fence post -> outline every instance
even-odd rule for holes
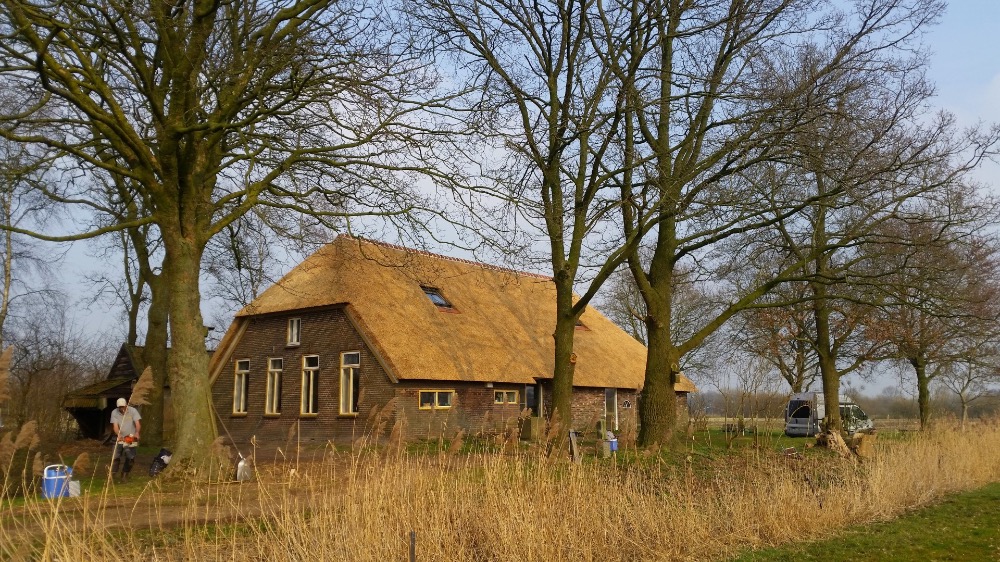
[[[416,552],[415,548],[416,542],[416,535],[415,531],[411,530],[409,534],[409,562],[416,562]]]

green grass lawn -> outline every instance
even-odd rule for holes
[[[754,561],[804,561],[811,560],[836,561],[1000,561],[1000,483],[994,483],[978,490],[951,497],[941,502],[888,522],[848,529],[833,539],[745,553],[733,562]]]

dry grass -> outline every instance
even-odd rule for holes
[[[113,491],[59,502],[29,500],[24,506],[0,508],[0,558],[76,559],[251,560],[316,559],[341,560],[406,560],[410,530],[417,534],[417,560],[708,560],[724,558],[748,548],[823,537],[846,525],[887,518],[950,493],[977,487],[1000,478],[1000,424],[991,421],[964,433],[946,427],[909,439],[877,444],[875,458],[861,463],[819,454],[794,459],[766,449],[743,451],[712,459],[702,455],[637,457],[634,462],[590,462],[579,465],[545,458],[539,450],[467,455],[454,452],[412,455],[361,448],[348,452],[326,451],[318,462],[262,467],[256,483],[191,485],[169,493],[153,482],[136,498],[116,498]]]

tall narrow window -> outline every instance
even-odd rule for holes
[[[606,388],[605,395],[606,395],[605,406],[607,427],[615,431],[618,431],[618,416],[617,393],[617,388]]]
[[[268,365],[265,408],[265,414],[275,415],[280,413],[281,378],[283,367],[283,358],[271,358]]]
[[[301,320],[300,318],[292,318],[288,320],[287,333],[287,345],[292,346],[300,345]]]
[[[303,361],[301,399],[301,414],[318,414],[319,375],[319,356],[304,356]]]
[[[341,353],[340,407],[340,415],[358,414],[360,362],[360,352]]]
[[[249,387],[249,378],[250,360],[237,360],[235,367],[234,378],[233,401],[233,414],[243,414],[247,413],[247,395]]]

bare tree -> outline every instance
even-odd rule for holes
[[[737,347],[769,363],[789,386],[792,393],[807,391],[819,377],[818,361],[813,345],[814,323],[806,298],[807,286],[803,283],[788,283],[779,286],[761,300],[757,307],[746,310],[737,318],[730,337]],[[775,306],[768,306],[769,303],[780,303]]]
[[[996,351],[993,344],[998,338],[997,325],[1000,314],[996,301],[1000,290],[996,282],[998,267],[995,244],[980,234],[994,213],[988,200],[969,206],[976,199],[962,196],[962,208],[939,214],[948,217],[948,223],[932,220],[886,225],[891,241],[871,248],[876,257],[872,259],[884,274],[879,277],[879,285],[885,297],[881,312],[872,322],[871,337],[884,339],[894,349],[894,356],[912,367],[916,382],[921,428],[928,427],[931,414],[931,384],[939,376],[946,373],[964,372],[969,376],[951,377],[968,381],[971,374],[962,364],[974,365],[992,362]]]
[[[220,235],[214,238],[206,250],[205,271],[212,281],[207,295],[226,304],[225,313],[232,314],[255,299],[261,292],[272,284],[288,269],[330,238],[330,229],[316,221],[307,221],[299,215],[288,215],[271,208],[259,207],[227,226]]]
[[[680,271],[674,277],[672,327],[672,332],[680,338],[687,338],[699,329],[704,318],[715,315],[724,304],[724,295],[714,293],[709,289],[709,285],[698,278],[694,271]],[[646,305],[630,271],[623,266],[604,285],[600,307],[608,317],[642,343],[647,345],[646,324]],[[710,336],[681,359],[681,369],[688,373],[705,371],[718,367],[718,358],[729,353],[720,348],[727,345],[722,337]]]
[[[1000,371],[995,363],[991,364],[984,364],[981,357],[976,361],[951,363],[940,375],[939,381],[946,388],[955,394],[960,401],[961,415],[961,426],[964,432],[968,421],[970,406],[975,402],[989,396],[997,396],[1000,383]],[[995,352],[992,359],[996,359]]]
[[[13,232],[10,228],[28,228],[39,223],[43,223],[53,216],[53,212],[33,191],[34,186],[43,185],[47,155],[34,153],[23,146],[0,139],[0,224],[5,227],[0,235],[0,335],[0,348],[4,342],[4,328],[11,313],[11,308],[17,299],[26,299],[51,293],[50,283],[45,280],[52,277],[52,266],[58,263],[61,256],[45,255],[38,247],[38,243],[23,235]],[[1,98],[0,103],[8,103]]]
[[[482,172],[485,189],[501,200],[509,202],[530,226],[537,227],[547,251],[555,288],[553,402],[554,418],[567,427],[571,422],[570,403],[574,374],[573,339],[577,319],[641,234],[633,232],[624,238],[606,231],[606,219],[618,205],[612,184],[622,172],[616,146],[618,129],[622,120],[621,97],[605,57],[621,56],[630,19],[627,6],[604,4],[590,0],[433,0],[407,4],[407,8],[440,51],[456,59],[473,94],[465,99],[471,121],[485,140],[475,158],[486,151]]]
[[[20,314],[12,318],[8,331],[8,340],[14,351],[10,370],[11,394],[10,416],[15,425],[21,425],[31,420],[37,421],[40,433],[48,439],[59,439],[71,434],[72,420],[62,408],[62,399],[67,393],[84,384],[94,382],[105,374],[113,352],[99,334],[85,335],[82,329],[71,321],[67,313],[64,299],[50,292],[43,298],[37,297],[25,300],[19,305]]]
[[[812,256],[800,256],[738,288],[718,314],[706,318],[692,336],[682,339],[671,333],[673,278],[679,270],[694,269],[707,279],[719,279],[756,258],[756,232],[798,215],[816,201],[818,205],[833,192],[802,192],[791,188],[781,167],[760,167],[767,162],[784,162],[796,136],[815,128],[818,119],[838,111],[837,99],[853,91],[854,75],[870,81],[886,78],[886,93],[899,84],[891,77],[919,71],[919,57],[908,59],[920,30],[940,13],[940,3],[925,1],[905,4],[891,0],[858,3],[854,12],[839,10],[839,6],[795,1],[718,1],[691,3],[672,0],[637,3],[629,54],[643,58],[642,72],[617,71],[624,85],[631,117],[625,121],[624,152],[627,161],[643,172],[623,183],[622,216],[627,235],[653,222],[653,259],[646,266],[634,251],[628,262],[646,303],[649,340],[646,378],[640,410],[642,444],[660,443],[670,438],[676,419],[672,390],[682,358],[739,311],[748,307],[784,279],[794,278]]]
[[[436,122],[426,95],[437,83],[424,62],[412,55],[406,38],[386,24],[380,9],[352,1],[312,0],[180,0],[176,2],[89,1],[45,3],[5,0],[0,5],[0,79],[30,100],[17,113],[4,115],[0,136],[21,143],[46,146],[64,152],[62,175],[68,180],[83,166],[124,179],[123,202],[135,203],[139,213],[113,225],[63,236],[32,232],[46,239],[91,237],[116,229],[155,225],[164,247],[161,276],[169,297],[170,339],[169,372],[178,421],[174,471],[186,471],[210,462],[209,446],[216,434],[210,402],[199,274],[207,241],[258,204],[267,204],[320,216],[372,215],[389,216],[414,210],[416,204],[408,195],[399,172],[435,174],[408,157],[427,146],[427,138],[446,129]],[[95,213],[118,216],[87,188],[67,180],[45,193],[58,202],[79,204]]]
[[[130,346],[136,345],[139,339],[139,321],[143,306],[149,304],[146,283],[142,276],[126,232],[120,231],[97,239],[96,242],[112,242],[91,248],[90,253],[102,263],[118,259],[122,264],[121,268],[112,272],[104,271],[96,271],[88,272],[86,277],[95,290],[89,300],[89,306],[101,305],[115,307],[121,306],[126,325],[125,343]]]

